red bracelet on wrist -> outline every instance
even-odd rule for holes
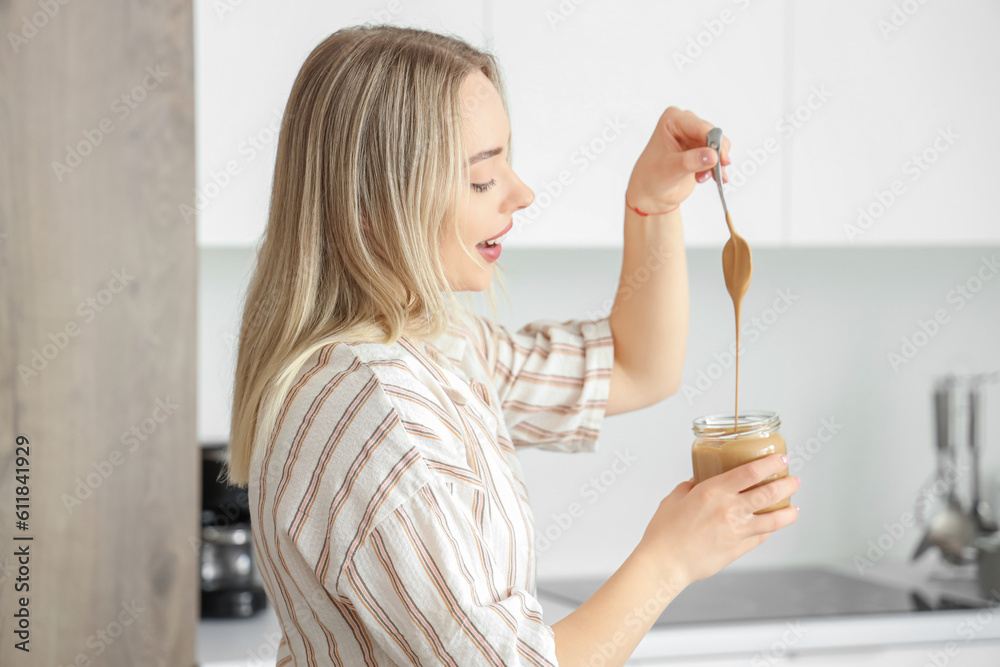
[[[627,208],[628,208],[636,213],[641,216],[646,217],[650,215],[660,215],[664,214],[669,213],[679,208],[679,204],[671,209],[660,213],[645,213],[634,207],[629,204],[626,197],[625,203]]]

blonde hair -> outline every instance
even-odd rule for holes
[[[290,386],[303,363],[318,349],[335,341],[368,340],[393,345],[401,335],[428,340],[445,333],[455,316],[472,313],[448,287],[439,251],[443,233],[459,233],[457,212],[470,193],[463,113],[476,105],[463,102],[460,88],[467,75],[479,70],[492,82],[508,111],[507,95],[496,58],[457,38],[413,28],[367,24],[338,30],[316,46],[304,62],[291,88],[279,133],[268,220],[243,305],[236,364],[229,448],[222,475],[230,485],[247,487],[252,462],[269,447],[277,433],[277,419]],[[487,295],[492,317],[497,320],[492,282]]]

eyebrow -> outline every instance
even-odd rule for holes
[[[482,151],[472,156],[469,161],[470,166],[479,162],[490,158],[502,152],[502,148],[498,147]]]
[[[504,148],[498,147],[489,149],[478,152],[469,159],[469,164],[473,165],[479,162],[490,158],[502,152]]]

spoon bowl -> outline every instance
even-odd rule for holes
[[[947,561],[958,565],[970,562],[974,555],[974,551],[970,553],[970,546],[979,533],[976,524],[971,516],[967,513],[954,495],[949,495],[946,507],[934,517],[928,535],[928,541],[941,550],[942,555]]]
[[[750,284],[753,269],[751,252],[748,243],[733,228],[730,217],[727,211],[726,217],[731,233],[731,237],[723,248],[722,260],[726,287],[738,308]]]

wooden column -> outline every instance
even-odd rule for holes
[[[57,0],[0,0],[0,395],[0,664],[7,666],[97,665],[115,667],[194,665],[198,613],[199,451],[196,435],[196,229],[181,217],[178,206],[192,203],[195,175],[192,3],[181,0],[96,2]],[[16,502],[27,506],[19,528]],[[16,648],[24,636],[29,653]],[[14,634],[25,623],[29,635]],[[18,549],[30,552],[19,562]]]

